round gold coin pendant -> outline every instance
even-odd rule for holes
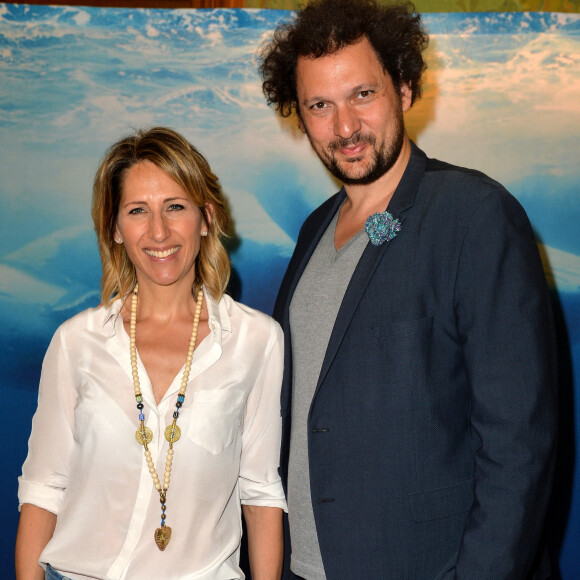
[[[168,442],[173,443],[179,440],[181,436],[181,431],[179,427],[175,424],[171,424],[166,428],[165,433],[165,437]]]
[[[136,439],[139,444],[144,445],[149,443],[152,441],[153,435],[151,429],[147,427],[143,427],[138,429],[135,434]]]

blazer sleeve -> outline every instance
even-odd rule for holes
[[[555,339],[549,296],[536,242],[525,212],[513,197],[505,192],[497,196],[490,196],[474,215],[462,243],[455,286],[455,307],[459,334],[463,343],[465,362],[471,394],[470,429],[475,461],[474,501],[466,523],[456,566],[456,579],[482,580],[523,579],[528,577],[539,542],[550,493],[554,465],[557,406],[556,398]]]

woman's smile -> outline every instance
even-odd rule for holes
[[[178,252],[181,246],[176,246],[169,249],[163,250],[144,249],[144,252],[148,255],[154,258],[158,258],[162,259],[173,255]]]

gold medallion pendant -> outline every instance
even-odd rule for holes
[[[143,426],[138,429],[135,434],[135,437],[138,443],[142,445],[146,445],[152,441],[153,435],[151,429]]]
[[[181,431],[179,427],[174,423],[168,426],[165,431],[165,437],[168,442],[173,443],[180,439],[181,435]]]
[[[158,546],[159,550],[164,551],[168,544],[171,538],[171,532],[172,532],[171,528],[167,526],[162,526],[164,527],[156,528],[154,536],[156,545]]]

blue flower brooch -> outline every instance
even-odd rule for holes
[[[366,220],[364,228],[368,236],[370,241],[373,245],[378,246],[393,239],[401,229],[401,224],[399,220],[394,218],[387,210],[381,213],[377,212],[369,216]]]

